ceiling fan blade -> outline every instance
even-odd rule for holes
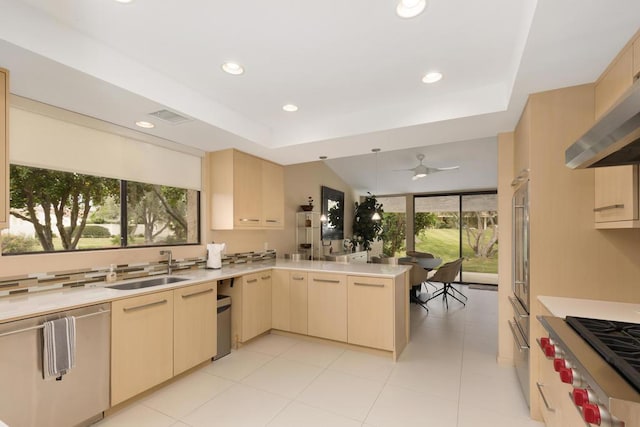
[[[394,172],[401,172],[414,171],[415,168],[411,168],[409,169],[403,169],[391,170]]]
[[[438,171],[442,171],[451,170],[459,169],[460,166],[452,166],[450,167],[432,168]]]

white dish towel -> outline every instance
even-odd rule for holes
[[[75,351],[76,347],[75,330],[75,317],[71,316],[64,318],[43,322],[43,373],[44,379],[56,378],[59,379],[75,366]]]

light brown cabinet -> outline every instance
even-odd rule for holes
[[[394,283],[392,279],[371,277],[348,276],[347,280],[348,298],[347,310],[348,314],[348,343],[358,345],[393,351],[394,337],[394,296],[393,289]]]
[[[309,273],[308,278],[308,335],[344,342],[347,342],[347,291],[346,276],[339,274],[317,273]]]
[[[282,166],[266,161],[262,161],[261,179],[262,185],[262,213],[263,223],[265,228],[283,228],[284,216],[284,170]]]
[[[8,101],[9,95],[9,74],[8,70],[0,68],[0,229],[7,228],[9,220],[9,139],[8,127],[9,121],[9,105]]]
[[[634,81],[640,78],[640,37],[633,42],[633,79]]]
[[[182,288],[174,290],[174,317],[173,374],[176,375],[189,369],[215,356],[217,351],[217,303],[216,282],[208,282],[202,284]]]
[[[306,335],[308,332],[307,320],[308,312],[307,308],[308,300],[307,285],[308,287],[308,273],[303,271],[274,270],[272,280],[272,328]]]
[[[596,228],[635,228],[640,227],[638,201],[638,165],[627,165],[601,168],[595,168],[595,186],[594,211]]]
[[[115,405],[173,377],[173,291],[166,291],[112,302],[111,392],[111,405]]]
[[[595,84],[595,119],[597,120],[613,106],[624,92],[633,84],[633,50],[631,45],[628,45],[615,59]]]
[[[243,343],[271,329],[272,325],[272,269],[261,272],[249,274],[230,280],[224,281],[219,288],[219,293],[230,296],[232,301],[232,307],[231,314],[232,319],[231,331],[233,344],[236,348],[239,343]]]
[[[529,161],[531,141],[531,113],[532,107],[528,101],[514,132],[514,164],[513,177],[517,177],[522,176],[522,172],[529,169]]]
[[[276,228],[280,229],[284,227],[284,174],[282,166],[267,161],[233,149],[208,153],[208,160],[210,180],[210,202],[211,228],[223,230],[238,229],[259,229]]]

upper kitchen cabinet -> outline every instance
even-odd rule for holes
[[[8,120],[9,109],[8,105],[9,93],[9,72],[5,69],[0,68],[0,229],[8,227],[9,215],[9,162]]]
[[[634,62],[632,45],[627,45],[614,60],[605,71],[596,83],[595,88],[595,119],[597,120],[614,105],[620,97],[633,83],[633,62]]]
[[[211,228],[215,230],[247,229],[284,228],[284,183],[282,166],[267,161],[233,149],[208,153],[210,177],[210,202]]]
[[[594,211],[596,228],[636,228],[640,227],[638,203],[638,165],[627,165],[601,168],[595,168],[595,202]]]
[[[523,172],[529,168],[529,156],[531,133],[531,108],[528,102],[514,131],[514,172],[513,177],[517,177],[521,176]]]
[[[640,78],[640,37],[637,37],[633,43],[633,79],[634,81]]]
[[[283,228],[284,212],[284,171],[282,166],[266,161],[262,161],[262,210],[264,223],[264,227],[269,228]]]

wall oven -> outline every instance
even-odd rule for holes
[[[529,280],[529,187],[528,170],[523,170],[512,183],[515,190],[512,201],[512,224],[513,228],[512,239],[512,285],[513,295],[509,299],[513,309],[513,319],[508,321],[514,340],[514,362],[518,378],[527,403],[529,406],[529,384],[530,332],[529,317],[530,309]]]

